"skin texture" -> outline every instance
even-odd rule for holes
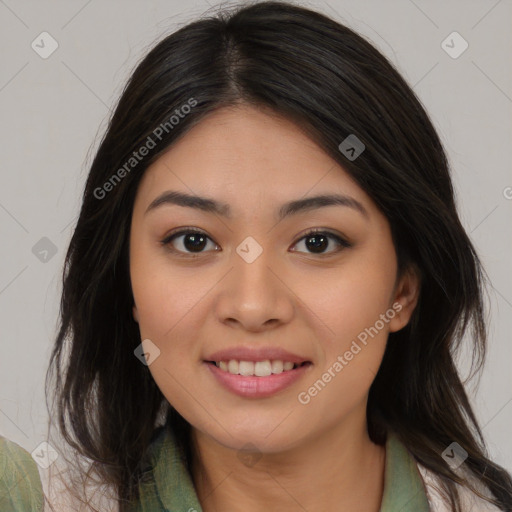
[[[196,460],[194,480],[204,511],[307,510],[311,512],[328,510],[379,511],[384,481],[385,449],[370,441],[366,427],[366,406],[369,389],[381,362],[389,332],[397,331],[407,324],[418,299],[418,276],[410,271],[397,282],[397,262],[388,221],[369,197],[340,166],[305,135],[296,124],[265,110],[245,105],[217,110],[199,123],[148,168],[140,184],[134,206],[130,238],[130,270],[134,300],[134,319],[140,324],[141,340],[150,339],[161,351],[148,368],[165,397],[192,426]],[[313,362],[301,378],[288,388],[268,398],[242,398],[221,387],[203,360],[214,351],[241,345],[282,347]],[[383,327],[324,388],[305,405],[296,398],[327,371],[365,328],[369,328],[398,301],[401,308]],[[352,208],[337,205],[320,208],[276,221],[275,212],[283,202],[326,193],[340,193],[358,200],[367,211],[367,217]],[[166,189],[210,197],[228,203],[233,211],[232,219],[190,208],[167,204],[145,213],[149,204]],[[344,249],[332,238],[322,254],[314,253],[304,236],[312,228],[321,228],[347,239],[353,246]],[[192,253],[194,246],[183,244],[187,236],[179,236],[166,247],[160,243],[172,230],[195,227],[210,237],[201,253]],[[263,249],[261,256],[248,264],[235,250],[250,235]],[[238,451],[249,443],[256,448],[245,460]]]

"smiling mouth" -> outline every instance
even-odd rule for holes
[[[205,361],[209,364],[214,365],[224,372],[236,375],[251,377],[266,377],[292,371],[300,367],[313,364],[307,360],[301,363],[294,363],[289,361],[277,360],[250,361],[238,360],[230,360],[228,361]]]

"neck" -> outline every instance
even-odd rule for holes
[[[204,512],[254,512],[264,510],[298,511],[302,509],[311,512],[329,510],[364,510],[370,512],[379,512],[384,488],[385,447],[374,444],[368,436],[365,417],[351,425],[343,425],[306,439],[292,449],[283,452],[259,454],[253,459],[241,459],[236,450],[225,447],[196,429],[192,429],[192,442],[195,462],[193,472],[194,484]]]

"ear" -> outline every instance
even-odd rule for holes
[[[421,273],[416,265],[410,265],[401,277],[395,287],[394,297],[392,302],[392,306],[396,314],[389,322],[389,331],[394,332],[399,331],[408,324],[416,306],[419,298],[421,279],[420,277]]]
[[[136,322],[138,323],[139,322],[138,311],[136,306],[134,305],[132,309],[133,317],[135,321]]]

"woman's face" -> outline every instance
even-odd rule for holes
[[[364,424],[367,394],[381,362],[389,332],[399,330],[408,322],[416,301],[417,283],[411,273],[396,282],[397,262],[389,225],[367,194],[349,176],[344,169],[312,142],[295,124],[251,107],[220,109],[204,119],[147,169],[136,195],[130,235],[130,272],[135,305],[133,311],[149,358],[149,370],[168,401],[195,428],[226,446],[238,449],[250,442],[266,453],[292,448],[342,424],[360,428]],[[190,201],[188,206],[171,199],[170,192],[209,199]],[[338,202],[312,199],[318,196],[339,195]]]

